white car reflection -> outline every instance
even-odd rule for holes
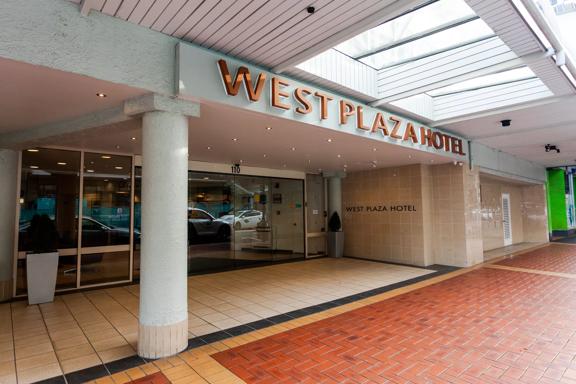
[[[236,216],[232,212],[227,215],[222,216],[220,219],[228,223],[233,226],[235,230],[248,229],[255,229],[263,217],[263,212],[256,210],[242,210],[236,212]]]

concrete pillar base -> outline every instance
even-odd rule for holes
[[[150,326],[139,324],[138,356],[153,359],[174,355],[186,349],[188,344],[188,319],[171,325],[159,326]]]

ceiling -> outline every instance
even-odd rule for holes
[[[549,167],[571,165],[576,164],[576,121],[575,117],[576,105],[576,97],[572,96],[556,102],[512,111],[499,113],[489,116],[480,117],[445,125],[447,129],[489,146],[517,156]],[[557,145],[562,152],[545,152],[544,145],[549,143]],[[502,127],[500,121],[505,119],[511,119],[511,127]]]
[[[366,19],[390,5],[395,0],[364,0],[360,1],[338,0],[231,0],[87,0],[91,9],[112,16],[236,57],[267,67],[274,67],[343,30],[348,27],[362,23]],[[309,5],[316,9],[313,15],[307,12]],[[81,0],[70,0],[79,4]]]
[[[15,130],[24,129],[73,118],[120,105],[123,100],[144,94],[146,91],[95,79],[89,77],[0,58],[0,71],[2,78],[0,85],[0,134]],[[100,92],[108,96],[103,98],[95,95]]]
[[[190,118],[189,143],[189,160],[231,164],[242,162],[246,166],[296,170],[317,173],[321,170],[326,171],[346,170],[351,171],[370,169],[374,167],[387,167],[421,163],[440,163],[452,161],[448,158],[356,136],[315,126],[210,103],[202,103],[200,118]],[[130,153],[141,154],[141,120],[131,120],[125,122],[66,135],[43,141],[40,145],[79,148],[87,150],[115,153]]]

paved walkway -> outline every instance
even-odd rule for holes
[[[143,360],[134,357],[137,343],[139,291],[139,285],[97,290],[58,296],[53,303],[29,306],[24,300],[0,305],[0,384],[25,384],[60,376],[60,382],[64,382],[62,375],[67,375],[68,384],[84,382],[86,378],[119,371]],[[216,332],[243,327],[247,324],[266,322],[271,318],[380,287],[424,276],[434,272],[430,270],[349,259],[334,259],[325,258],[191,277],[188,282],[189,292],[189,338],[205,337],[209,342]]]
[[[161,360],[108,377],[97,380],[93,384],[104,384],[130,382],[153,372],[162,372],[171,383],[467,383],[477,384],[576,383],[576,246],[555,244],[489,264],[458,271],[302,318],[187,351],[176,357]]]

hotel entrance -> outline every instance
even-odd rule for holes
[[[304,180],[190,171],[188,177],[188,273],[193,274],[217,271],[295,259],[305,258],[304,207]],[[140,202],[141,169],[136,167],[135,215],[135,231],[140,232]],[[135,239],[134,258],[134,276],[139,277],[139,265],[140,245],[139,239]]]

